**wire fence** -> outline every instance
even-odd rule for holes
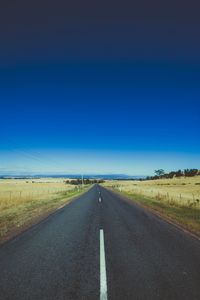
[[[81,189],[81,187],[62,187],[57,188],[49,188],[37,189],[37,188],[29,190],[14,190],[16,191],[10,190],[4,191],[0,191],[0,210],[7,208],[12,206],[12,207],[16,206],[20,204],[24,204],[25,202],[29,202],[37,200],[48,199],[53,199],[57,197],[66,195],[73,192],[77,191]]]
[[[192,193],[177,192],[173,191],[171,192],[167,191],[162,191],[157,189],[149,188],[144,188],[132,186],[131,188],[125,187],[118,185],[113,185],[112,188],[116,189],[121,192],[125,191],[124,192],[132,194],[136,194],[146,197],[144,196],[161,201],[166,202],[171,205],[175,205],[182,206],[192,207],[200,209],[200,191],[198,192]]]

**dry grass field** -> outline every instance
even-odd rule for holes
[[[169,179],[150,180],[144,181],[115,181],[107,181],[104,185],[108,187],[118,191],[148,207],[153,209],[175,221],[182,225],[188,229],[200,235],[200,176],[196,176],[194,177],[185,177]]]
[[[76,186],[64,183],[64,179],[60,178],[49,178],[45,179],[44,178],[40,179],[0,179],[0,239],[7,235],[12,231],[24,225],[29,222],[36,217],[53,210],[57,207],[68,201],[72,197],[82,192],[82,190]]]
[[[177,205],[184,206],[182,205],[191,207],[192,206],[200,209],[200,176],[193,177],[184,178],[162,179],[157,180],[137,181],[109,181],[105,184],[108,186],[128,193],[133,193],[142,195],[158,199],[158,200]]]

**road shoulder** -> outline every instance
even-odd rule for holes
[[[183,223],[178,221],[174,215],[167,214],[164,209],[159,207],[160,206],[154,207],[153,207],[149,204],[147,199],[145,202],[138,200],[137,195],[129,194],[117,191],[112,189],[113,188],[103,187],[107,190],[112,192],[117,196],[121,198],[122,200],[127,202],[131,205],[136,205],[136,206],[145,210],[153,214],[159,218],[170,224],[174,226],[178,229],[194,238],[199,241],[200,241],[200,232],[195,230],[191,227]]]

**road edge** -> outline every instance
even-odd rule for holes
[[[35,217],[28,222],[22,225],[21,227],[17,228],[14,229],[2,238],[1,237],[0,243],[0,247],[9,242],[15,239],[22,234],[23,234],[30,229],[40,224],[45,221],[49,218],[74,201],[77,200],[89,191],[93,186],[91,186],[80,194],[76,196],[72,196],[72,197],[68,199],[67,198],[65,203],[59,206],[49,210],[44,213],[43,213],[40,215]]]
[[[150,207],[142,203],[137,202],[137,201],[132,198],[130,198],[126,195],[124,195],[124,194],[107,187],[102,186],[108,191],[110,191],[112,192],[118,196],[120,196],[121,199],[127,202],[132,205],[134,204],[135,205],[146,210],[169,224],[170,224],[176,228],[192,237],[200,242],[200,236],[195,233],[191,231],[187,228],[185,228],[183,224],[181,224],[177,221],[169,217]]]

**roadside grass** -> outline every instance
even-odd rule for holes
[[[49,178],[47,179],[43,179],[28,180],[18,179],[0,179],[0,211],[13,207],[18,206],[21,204],[26,204],[34,200],[38,200],[49,198],[55,198],[55,194],[68,191],[75,189],[74,185],[69,184],[65,184],[64,179]]]
[[[196,177],[182,178],[165,179],[153,180],[146,180],[142,181],[136,180],[121,181],[123,180],[108,181],[104,183],[105,186],[112,187],[120,191],[124,191],[136,194],[141,194],[150,198],[157,198],[161,201],[174,203],[178,205],[184,205],[190,207],[195,207],[200,209],[200,176],[194,176]]]
[[[59,189],[52,188],[53,184],[51,182],[51,187],[45,184],[47,189],[44,189],[42,194],[35,191],[35,194],[33,193],[31,188],[27,198],[27,196],[23,197],[16,196],[14,189],[12,189],[13,197],[6,199],[0,197],[0,241],[5,239],[10,235],[16,231],[17,233],[22,228],[29,224],[34,223],[34,220],[38,220],[54,211],[57,208],[69,202],[73,198],[80,195],[88,189],[88,186],[83,188],[78,188],[73,186],[69,186],[65,187],[63,184],[63,190],[59,188]],[[21,184],[20,188],[21,190],[23,186]],[[25,196],[27,194],[24,192]]]
[[[200,236],[200,188],[199,184],[200,180],[200,175],[193,178],[173,179],[152,180],[146,181],[107,181],[104,186],[112,189],[122,194],[144,206],[158,213],[164,217],[170,220],[197,235]]]

